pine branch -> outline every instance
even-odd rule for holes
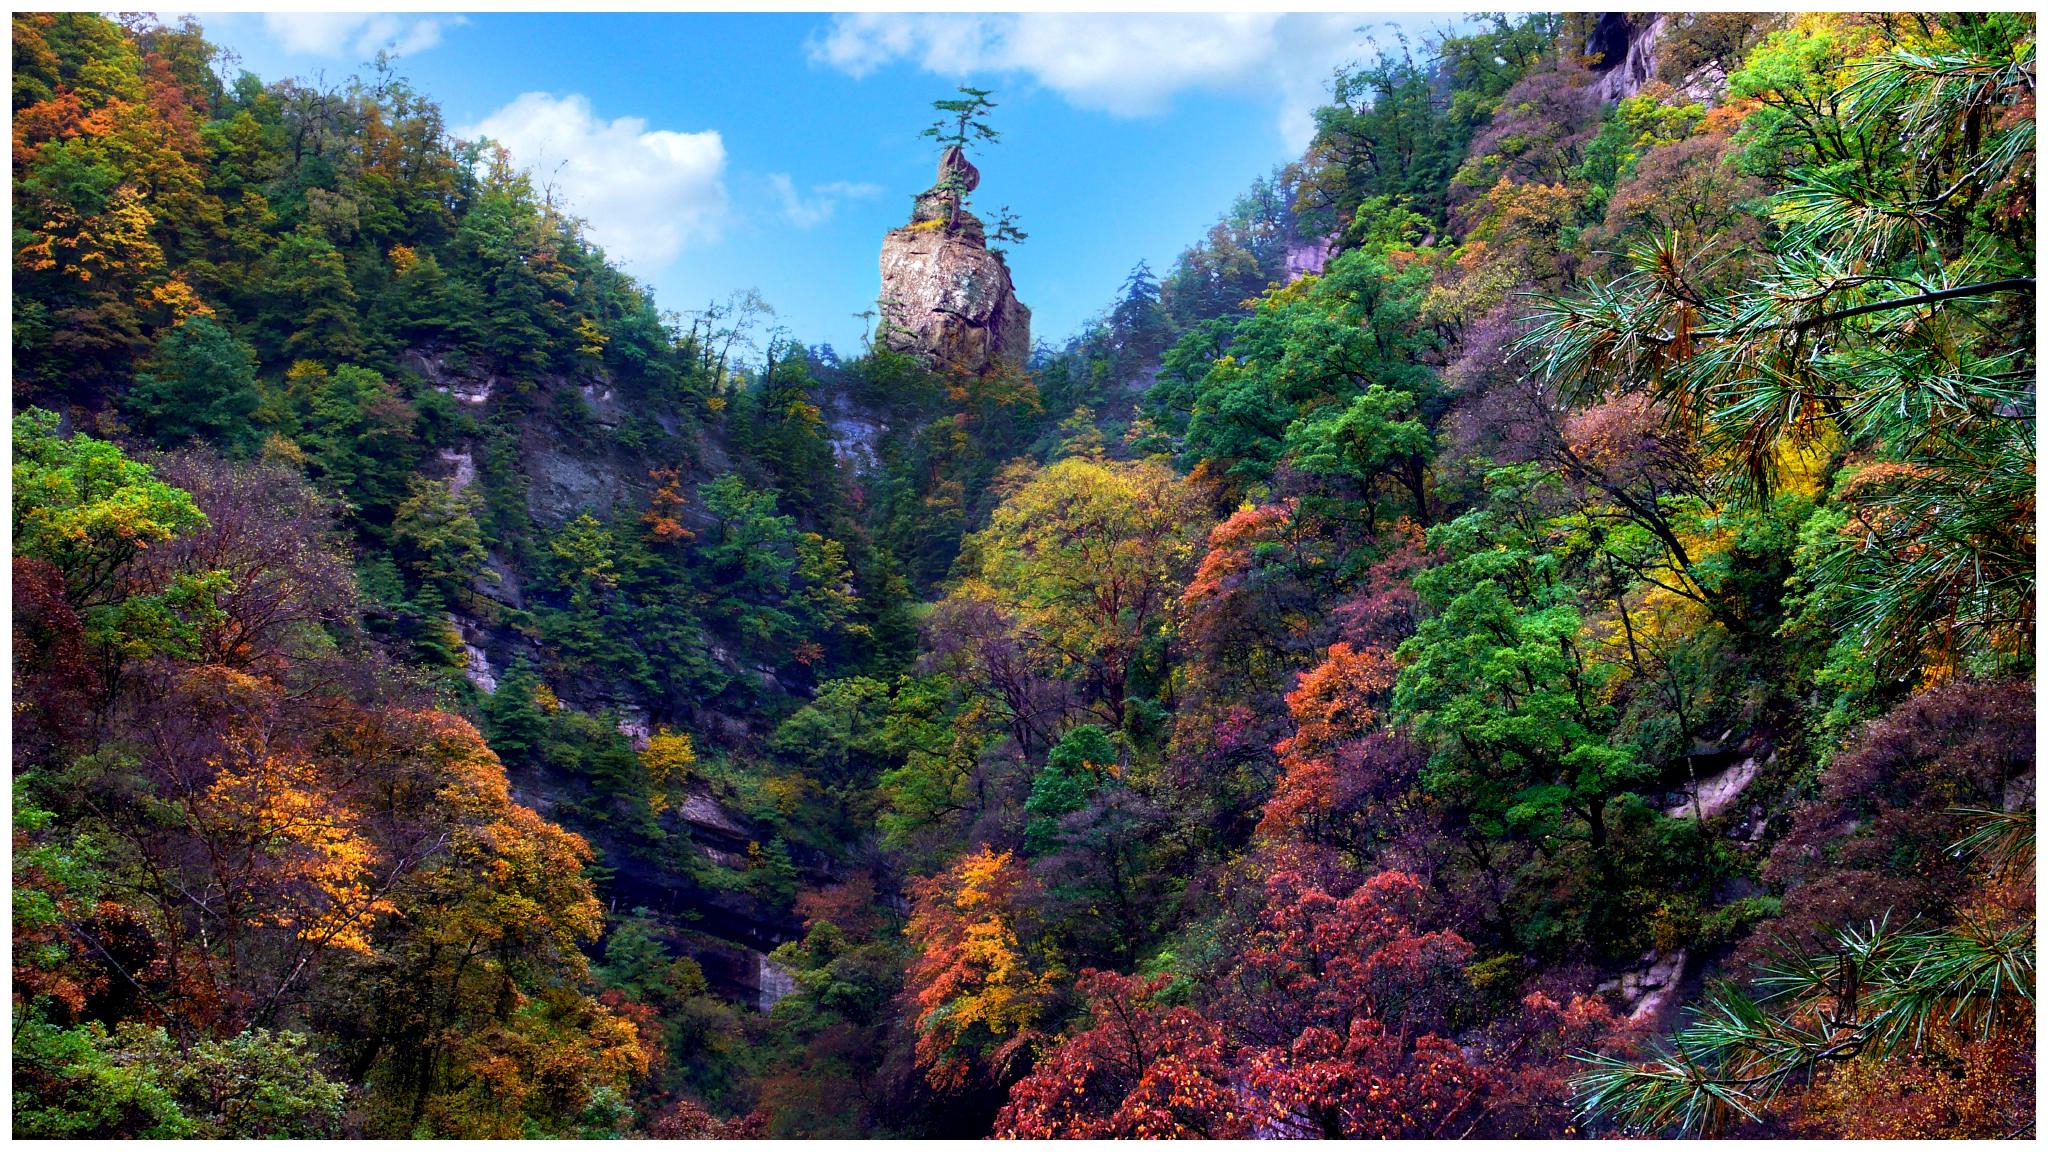
[[[1762,325],[1695,330],[1690,334],[1696,338],[1710,338],[1785,330],[1803,332],[1824,324],[1868,314],[2008,291],[2032,291],[2036,285],[2033,277],[2014,277],[1918,294],[1913,296],[1875,302],[1802,319]]]

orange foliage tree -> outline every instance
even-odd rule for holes
[[[999,1079],[1027,1054],[1060,973],[1039,966],[1025,946],[1023,909],[1030,876],[1011,853],[983,849],[962,859],[942,873],[914,884],[912,914],[905,932],[917,951],[909,968],[907,990],[916,1009],[917,1057],[931,1085],[952,1091],[965,1087],[972,1078]]]
[[[422,860],[391,898],[405,912],[402,931],[387,941],[381,963],[368,970],[357,1057],[369,1063],[379,1128],[475,1138],[504,1138],[553,1129],[602,1098],[621,1098],[628,1083],[647,1072],[649,1057],[631,1022],[579,990],[589,968],[580,947],[600,934],[604,913],[583,870],[593,857],[587,843],[512,801],[502,767],[473,725],[443,712],[423,711],[365,720],[364,737],[382,740],[405,767],[384,793],[387,819],[417,813],[406,842]]]

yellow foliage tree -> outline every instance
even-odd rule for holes
[[[301,940],[364,954],[371,952],[370,931],[376,917],[394,908],[374,890],[375,847],[356,829],[357,815],[331,793],[317,768],[301,757],[269,751],[253,736],[243,734],[231,760],[221,764],[213,782],[194,807],[193,817],[208,843],[236,857],[222,874],[242,890],[240,916],[248,925],[288,929]]]
[[[697,761],[697,757],[691,737],[686,733],[677,733],[665,726],[649,737],[647,747],[640,754],[640,762],[647,779],[649,806],[657,816],[668,807],[670,795],[686,783]]]
[[[385,1134],[426,1133],[441,1137],[488,1138],[567,1134],[549,1128],[571,1119],[605,1095],[618,1100],[651,1059],[633,1023],[581,992],[589,967],[581,948],[601,934],[604,912],[583,869],[594,859],[588,843],[512,800],[502,765],[472,724],[444,712],[426,711],[396,715],[394,748],[409,764],[404,777],[386,794],[393,810],[429,814],[419,838],[429,858],[391,898],[402,910],[405,932],[385,946],[368,1009],[385,1056],[371,1072],[373,1126]]]
[[[971,574],[952,594],[955,599],[984,601],[1012,612],[1026,648],[1044,673],[1077,682],[1084,701],[1112,724],[1121,726],[1126,675],[1142,644],[1165,629],[1176,593],[1205,537],[1209,517],[1193,490],[1169,469],[1155,462],[1118,462],[1071,457],[1044,468],[1010,495],[996,511],[988,528],[968,539],[964,550]]]

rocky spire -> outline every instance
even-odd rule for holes
[[[909,225],[888,232],[881,249],[880,339],[887,348],[916,356],[935,369],[983,375],[1005,364],[1020,367],[1030,350],[1029,310],[1016,299],[1010,273],[1001,253],[988,249],[983,222],[962,205],[967,195],[979,186],[979,173],[958,146],[947,148],[941,157],[933,187],[917,196]]]

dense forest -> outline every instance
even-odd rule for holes
[[[238,75],[195,23],[74,13],[13,16],[13,1134],[30,1137],[947,1137],[2024,1136],[2034,1131],[2035,25],[2029,14],[1496,16],[1337,74],[1305,154],[1258,181],[1161,276],[1141,264],[1085,331],[1018,364],[968,374],[875,344],[847,357],[768,329],[757,296],[666,312],[492,141],[461,139],[385,57],[339,85]]]

